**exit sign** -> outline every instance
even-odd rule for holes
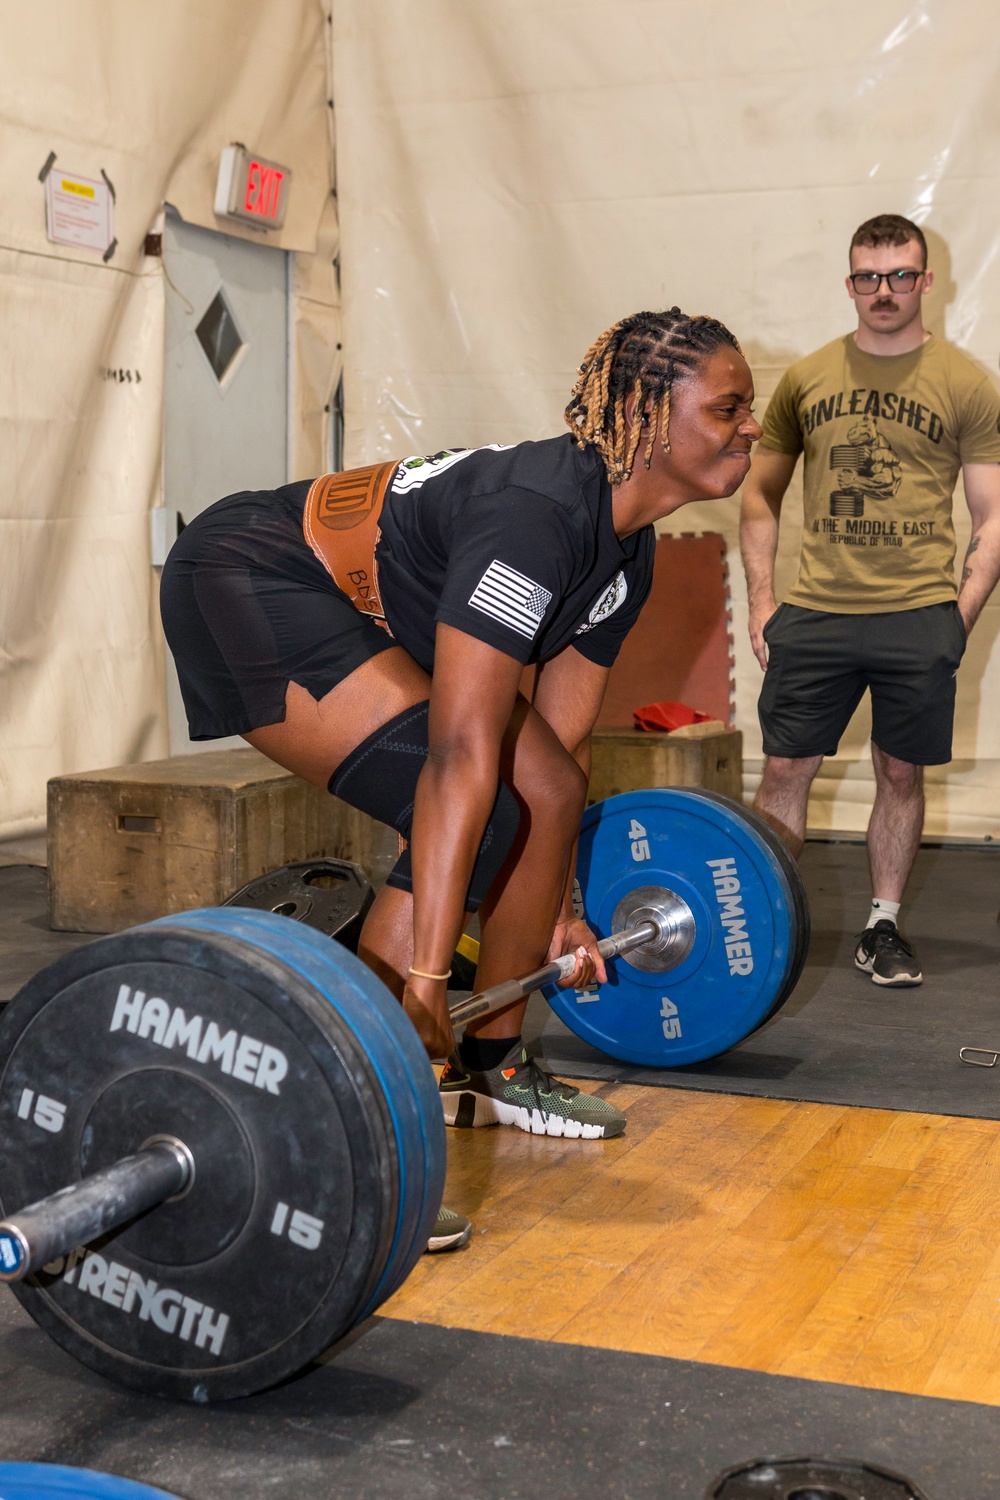
[[[214,206],[215,215],[266,229],[280,229],[284,223],[291,169],[264,159],[237,143],[226,148],[221,156]]]

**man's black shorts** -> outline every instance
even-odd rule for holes
[[[966,646],[966,633],[956,602],[946,602],[911,610],[874,614],[835,614],[782,603],[764,628],[768,665],[758,707],[765,755],[791,758],[833,755],[866,689],[872,694],[872,742],[891,757],[921,766],[950,762],[957,670]]]

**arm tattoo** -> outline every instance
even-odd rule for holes
[[[982,537],[976,533],[971,539],[966,552],[959,592],[963,589],[965,585],[972,576],[972,568],[968,565],[972,554],[978,549]]]

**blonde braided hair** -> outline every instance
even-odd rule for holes
[[[631,475],[640,440],[642,423],[639,419],[648,402],[649,437],[642,460],[648,469],[658,428],[665,453],[669,453],[670,390],[675,380],[691,373],[706,355],[725,345],[743,353],[736,338],[721,322],[706,316],[688,316],[676,306],[665,312],[640,312],[617,322],[598,337],[584,356],[564,417],[579,448],[592,445],[600,452],[611,484],[618,484]],[[636,419],[628,426],[625,406],[631,395],[635,398]]]

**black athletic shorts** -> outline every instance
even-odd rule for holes
[[[891,757],[921,766],[950,762],[957,672],[967,640],[957,603],[947,602],[910,610],[875,614],[835,614],[782,603],[764,628],[768,665],[758,706],[765,755],[792,758],[834,755],[846,727],[867,688],[871,692],[873,744]]]
[[[360,665],[397,643],[381,628],[356,610],[306,544],[302,529],[302,513],[309,480],[271,491],[240,493],[219,501],[188,524],[169,554],[161,579],[160,604],[165,635],[175,660],[192,740],[234,736],[284,719],[287,685],[294,680],[319,700]]]

